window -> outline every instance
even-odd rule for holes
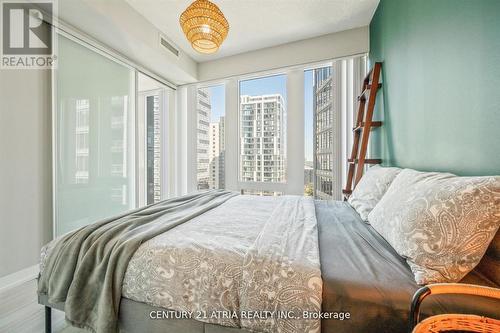
[[[155,203],[163,199],[165,190],[162,183],[163,165],[166,161],[163,157],[163,146],[164,142],[163,138],[167,137],[166,126],[162,125],[167,116],[167,87],[161,83],[141,73],[138,73],[138,115],[137,119],[138,127],[138,155],[144,157],[139,159],[138,174],[138,202],[139,206]]]
[[[210,87],[197,89],[197,101],[196,105],[197,115],[197,189],[225,189],[225,89],[224,85],[219,85]]]
[[[225,182],[227,188],[254,195],[275,194],[311,195],[318,199],[338,200],[342,197],[341,190],[345,180],[347,158],[352,139],[352,117],[361,80],[364,76],[364,57],[352,57],[318,65],[280,70],[279,74],[274,70],[266,76],[256,77],[231,77],[224,80],[228,107],[233,112],[228,112],[226,120],[227,158]],[[209,144],[217,130],[213,125],[214,96],[210,89],[188,86],[182,96],[194,96],[198,88],[198,103],[184,103],[187,111],[197,105],[197,118],[193,112],[188,113],[188,130],[197,132],[197,149],[189,155],[188,163],[197,154],[197,170],[188,168],[187,191],[192,190],[197,179],[198,188],[210,188],[208,177],[219,169],[210,163],[210,154],[216,154],[217,150]]]
[[[240,172],[239,176],[241,182],[267,182],[282,183],[286,181],[286,76],[282,75],[241,81],[239,88],[240,96],[239,119],[239,166]]]
[[[54,162],[55,175],[54,180],[54,204],[55,236],[59,235],[107,217],[119,214],[136,207],[157,202],[171,193],[171,189],[167,190],[165,173],[168,160],[164,154],[167,148],[166,131],[168,104],[173,94],[170,88],[115,58],[61,31],[58,36],[58,69],[55,73],[54,87],[57,98],[54,102]]]
[[[305,71],[304,92],[305,138],[304,136],[305,148],[304,181],[304,191],[305,195],[311,195],[319,199],[332,199],[332,183],[334,178],[333,165],[334,156],[333,143],[334,139],[338,133],[334,133],[333,122],[334,102],[333,97],[333,71],[332,66],[326,66]]]

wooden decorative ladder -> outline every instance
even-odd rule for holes
[[[381,164],[381,159],[366,159],[366,156],[371,129],[382,126],[382,122],[372,120],[378,90],[383,86],[380,82],[380,78],[382,63],[377,61],[374,66],[363,80],[362,92],[358,98],[359,103],[356,120],[356,124],[353,130],[353,142],[351,155],[348,161],[349,164],[348,169],[347,184],[343,191],[344,199],[347,199],[361,178],[362,177],[365,164]]]

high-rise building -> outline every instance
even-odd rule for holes
[[[147,204],[155,203],[161,201],[161,131],[160,108],[160,95],[157,93],[146,96],[146,135],[147,139],[146,152],[146,167],[147,171],[146,182],[146,186]]]
[[[219,160],[219,170],[218,168],[219,176],[219,188],[221,189],[225,189],[225,127],[225,117],[221,115],[219,122],[219,147],[220,151]]]
[[[273,95],[251,96],[245,95],[241,96],[241,109],[240,134],[241,138],[240,145],[240,175],[242,181],[275,182],[280,182],[285,181],[286,131],[286,116],[284,98],[279,94],[271,94]]]
[[[314,96],[313,100],[314,120],[313,126],[314,134],[314,142],[313,153],[314,163],[313,167],[314,187],[314,196],[319,199],[332,199],[333,168],[333,150],[333,125],[332,127],[333,115],[332,84],[332,67],[325,67],[314,70],[313,75],[314,86],[313,87]]]
[[[224,117],[220,117],[219,122],[211,122],[210,125],[209,135],[210,139],[209,156],[209,170],[210,174],[209,183],[209,189],[221,189],[225,188],[225,182],[224,153],[225,149],[224,134],[225,125],[224,127]]]
[[[209,189],[209,155],[210,141],[209,136],[211,113],[210,95],[207,89],[197,89],[197,166],[197,179],[198,189]]]
[[[313,174],[314,176],[313,168],[309,166],[305,165],[304,166],[304,185],[313,184],[314,179]]]

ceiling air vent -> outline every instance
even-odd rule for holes
[[[164,36],[160,35],[160,45],[171,53],[175,55],[177,58],[179,55],[179,49],[175,47],[172,43],[167,40]]]

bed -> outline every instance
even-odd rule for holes
[[[129,260],[123,277],[117,322],[121,332],[257,332],[401,332],[407,331],[409,307],[412,295],[418,288],[406,263],[377,232],[362,220],[354,209],[345,202],[314,201],[310,198],[289,196],[279,197],[262,197],[239,195],[231,195],[227,200],[140,244]],[[493,317],[500,317],[498,307],[489,299],[480,299],[472,304],[462,297],[452,295],[433,298],[422,310],[423,317],[444,312],[477,313]],[[48,307],[65,310],[65,300],[55,300],[42,288],[39,292],[39,302]],[[229,315],[244,309],[284,312],[283,318],[260,313],[253,318]],[[476,270],[465,277],[464,282],[499,287],[496,283],[487,279]],[[42,277],[48,258],[58,242],[54,240],[42,250]],[[185,314],[213,313],[219,311],[214,317],[204,315],[197,318]],[[287,317],[288,312],[302,314],[302,318]],[[312,316],[304,319],[304,311]]]

